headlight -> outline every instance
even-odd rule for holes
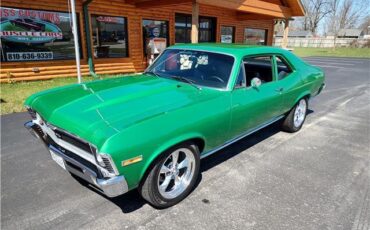
[[[95,146],[90,145],[90,149],[93,154],[94,154],[97,164],[101,165],[100,166],[105,168],[105,164],[103,159],[101,155],[101,154],[98,153],[97,148],[93,147]]]
[[[96,153],[96,160],[99,165],[105,168],[106,166],[103,159],[102,155],[98,153]]]
[[[31,108],[27,106],[26,107],[26,108],[28,112],[34,121],[37,117],[36,114],[36,111],[35,111]]]
[[[92,148],[93,151],[94,149],[94,153],[97,164],[108,171],[109,173],[114,175],[118,175],[118,172],[114,163],[110,155],[109,154],[99,153],[98,152],[95,148]]]

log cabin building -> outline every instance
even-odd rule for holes
[[[278,20],[288,21],[292,16],[304,16],[304,8],[299,0],[75,0],[77,16],[80,49],[81,71],[83,75],[132,73],[143,71],[147,66],[152,54],[158,53],[166,47],[177,43],[202,42],[240,43],[266,45],[272,45],[274,23]],[[1,82],[47,79],[61,77],[76,77],[76,69],[74,43],[72,31],[71,8],[68,0],[2,0],[1,7],[1,27],[0,31],[1,39],[0,47],[1,51]],[[286,33],[289,28],[286,22]]]

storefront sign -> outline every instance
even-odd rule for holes
[[[60,21],[58,13],[50,13],[46,14],[39,11],[29,10],[1,8],[1,14],[2,20],[0,24],[0,35],[3,39],[11,42],[32,43],[45,43],[50,42],[56,39],[62,39],[63,35],[61,29],[56,25],[50,22],[49,22],[43,20],[51,20],[52,22],[59,23]]]
[[[74,47],[72,36],[71,19],[69,13],[37,10],[0,7],[0,11],[1,19],[0,23],[1,53],[1,61],[26,61],[49,60],[56,60],[73,59],[75,55],[73,47]]]
[[[14,42],[29,43],[45,43],[50,42],[56,39],[62,39],[63,35],[60,29],[56,26],[50,23],[43,22],[29,19],[32,22],[24,22],[25,19],[18,20],[10,20],[2,21],[0,25],[0,36],[4,39],[8,41]],[[19,31],[19,29],[28,29],[31,31]],[[40,30],[42,31],[33,31],[36,29]]]
[[[5,55],[7,55],[7,60],[10,61],[20,61],[37,60],[52,60],[53,58],[53,52],[9,52]]]
[[[232,35],[221,35],[221,43],[232,43]]]
[[[96,17],[96,20],[100,22],[109,23],[121,23],[118,17],[103,16],[100,16]]]
[[[54,24],[59,24],[60,22],[60,13],[58,12],[43,11],[33,10],[23,9],[9,8],[1,7],[0,10],[0,17],[3,18],[31,18],[43,21],[48,21]]]

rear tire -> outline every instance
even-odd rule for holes
[[[307,110],[308,106],[307,99],[303,98],[298,101],[298,102],[291,110],[285,118],[284,122],[283,120],[282,128],[284,131],[291,132],[291,133],[299,131],[303,125],[304,122],[306,118]]]
[[[160,209],[167,208],[176,204],[183,200],[192,190],[195,184],[199,174],[200,159],[198,147],[194,143],[188,142],[186,143],[180,144],[164,152],[155,162],[139,188],[139,191],[144,199],[148,201],[153,206]]]

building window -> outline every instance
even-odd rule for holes
[[[166,21],[154,20],[149,20],[145,19],[142,23],[143,27],[143,39],[144,53],[146,54],[151,53],[158,54],[162,52],[168,45],[169,44],[168,27],[168,22]],[[150,52],[149,51],[148,53],[149,49],[151,49]]]
[[[244,43],[251,45],[267,45],[267,30],[265,29],[259,29],[247,28],[245,29],[244,38]]]
[[[127,19],[124,17],[116,17],[106,16],[92,15],[92,21],[91,19],[92,27],[93,42],[94,48],[94,58],[117,58],[128,57],[127,26]]]
[[[181,14],[176,14],[175,17],[175,43],[190,43],[191,41],[191,35],[192,17],[191,15]],[[198,41],[201,42],[215,42],[216,23],[216,19],[211,17],[204,17],[200,16],[199,19],[199,28]]]
[[[71,26],[71,21],[70,14],[66,12],[47,11],[0,7],[1,16],[0,29],[1,45],[0,43],[1,59],[2,62],[17,62],[36,61],[59,60],[75,59],[75,53],[73,36]]]
[[[216,20],[215,18],[207,17],[199,17],[199,42],[215,42],[215,30]]]
[[[235,27],[231,26],[221,26],[221,43],[234,43],[235,41]]]
[[[175,43],[190,43],[191,41],[191,27],[192,23],[191,20],[191,15],[177,14],[175,16]]]

